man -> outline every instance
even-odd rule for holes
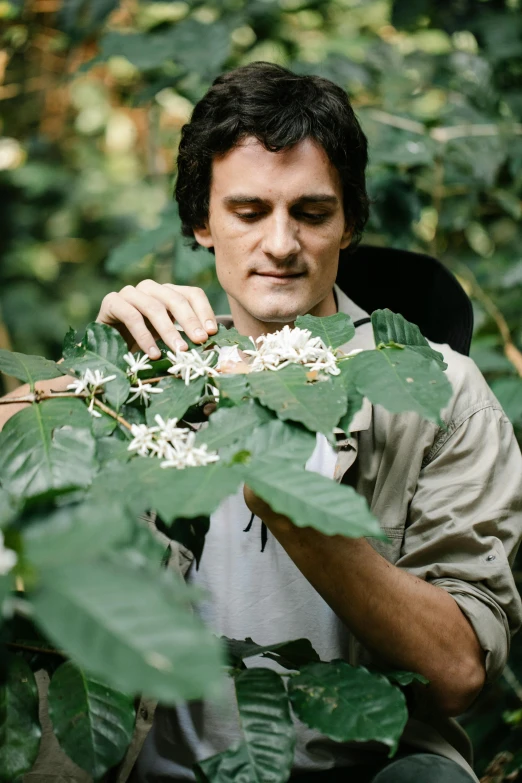
[[[511,425],[473,362],[445,345],[435,347],[443,352],[454,394],[443,415],[448,428],[440,429],[412,414],[392,415],[367,403],[358,414],[343,453],[336,454],[322,437],[307,467],[351,484],[364,494],[392,542],[390,546],[324,535],[310,528],[301,529],[273,511],[247,488],[225,501],[214,514],[200,570],[191,569],[188,578],[208,590],[200,611],[217,633],[265,644],[302,636],[310,638],[323,660],[342,657],[354,663],[372,660],[391,667],[419,672],[430,680],[429,686],[414,696],[399,760],[389,764],[380,746],[334,743],[299,724],[294,774],[304,780],[388,783],[420,779],[425,783],[455,783],[475,780],[465,739],[451,718],[467,709],[487,681],[499,675],[508,655],[510,635],[520,626],[522,606],[509,569],[517,549],[522,518],[521,457]],[[292,323],[300,313],[327,316],[343,310],[357,320],[366,314],[335,285],[340,251],[359,239],[369,212],[365,186],[366,141],[344,92],[326,79],[297,76],[278,66],[256,63],[220,76],[195,108],[191,122],[184,127],[179,152],[176,192],[184,234],[215,254],[217,276],[228,297],[233,322],[240,333],[254,337]],[[239,734],[232,696],[223,704],[194,704],[176,709],[160,709],[132,774],[132,783],[156,783],[193,778],[192,764],[230,746]],[[130,344],[157,358],[156,335],[173,348],[183,340],[175,320],[196,343],[216,332],[216,318],[202,290],[145,281],[105,297],[97,320],[119,327]],[[242,531],[252,512],[270,531],[265,552],[259,551],[257,537]],[[349,347],[374,348],[370,325],[361,326]]]

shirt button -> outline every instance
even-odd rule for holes
[[[492,561],[496,559],[496,556],[491,554],[487,556],[486,560],[488,561]]]

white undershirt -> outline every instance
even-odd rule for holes
[[[260,520],[256,517],[249,532],[243,532],[252,516],[244,501],[242,486],[236,494],[227,498],[212,516],[199,571],[191,569],[189,581],[205,590],[209,598],[199,605],[198,611],[204,621],[215,633],[237,639],[251,638],[257,643],[264,645],[305,637],[309,639],[323,661],[339,658],[348,659],[348,632],[332,610],[304,577],[278,542],[269,533],[265,551],[261,552]],[[159,708],[132,779],[136,783],[164,783],[171,780],[193,780],[192,764],[226,749],[241,739],[232,679],[226,683],[225,697],[218,703],[196,702],[176,708]],[[318,769],[353,763],[353,750],[331,741],[296,721],[297,743],[294,764],[294,771]],[[318,434],[316,446],[306,468],[333,479],[336,454],[323,435]],[[247,666],[265,666],[279,670],[279,666],[271,660],[259,657],[248,659]]]

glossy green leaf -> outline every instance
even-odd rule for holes
[[[212,380],[219,390],[222,398],[230,400],[235,404],[239,404],[249,394],[248,379],[246,374],[223,374]]]
[[[247,350],[253,349],[253,344],[248,336],[241,335],[235,327],[226,327],[222,324],[218,324],[218,332],[210,337],[208,341],[209,344],[214,344],[220,347],[238,345],[240,349]]]
[[[0,684],[0,783],[13,783],[18,777],[31,769],[38,753],[41,735],[38,710],[39,699],[34,675],[29,666],[23,659],[17,656],[12,656],[8,659],[7,682]]]
[[[124,340],[116,329],[104,324],[93,322],[88,325],[83,339],[80,345],[75,344],[69,345],[64,354],[65,360],[63,364],[64,368],[73,371],[78,375],[82,375],[87,369],[100,370],[105,378],[114,374],[116,377],[104,385],[104,393],[107,400],[110,404],[118,408],[124,403],[129,395],[130,382],[126,375],[128,366],[122,357],[128,352],[128,348]]]
[[[35,404],[22,410],[9,419],[0,434],[0,479],[5,490],[17,497],[31,497],[48,492],[61,492],[90,485],[96,468],[95,455],[95,442],[90,430],[90,416],[85,405],[80,400],[72,398],[58,398]]]
[[[49,688],[48,697],[49,716],[56,736],[60,745],[67,755],[80,767],[97,780],[122,759],[131,740],[134,728],[135,713],[132,699],[110,688],[102,682],[88,675],[68,660],[60,666],[53,675]]]
[[[442,354],[431,347],[417,325],[406,320],[401,314],[395,313],[388,309],[374,311],[371,316],[374,335],[376,345],[392,343],[408,346],[426,358],[436,360],[444,371],[447,367]]]
[[[267,457],[258,459],[246,468],[245,482],[278,513],[288,516],[299,527],[311,527],[327,535],[342,535],[353,538],[369,536],[385,539],[378,521],[371,512],[365,499],[350,486],[340,484],[315,472],[304,470],[291,463],[271,459]]]
[[[156,426],[155,416],[160,415],[165,421],[169,418],[181,419],[190,406],[198,402],[202,394],[205,384],[205,379],[201,377],[187,384],[180,378],[167,377],[155,387],[163,389],[163,393],[152,395],[152,400],[146,411],[146,418],[148,426]]]
[[[104,498],[102,502],[88,499],[82,503],[70,505],[55,509],[47,513],[38,512],[26,517],[22,517],[24,554],[27,559],[38,568],[89,559],[98,554],[106,552],[112,547],[125,541],[130,538],[134,520],[122,499],[114,496]]]
[[[404,695],[384,677],[372,674],[363,667],[353,667],[342,660],[328,663],[311,663],[301,668],[300,674],[289,681],[288,690],[293,709],[300,720],[337,742],[361,742],[376,740],[390,747],[390,756],[394,754],[408,718]]]
[[[440,424],[440,412],[449,403],[452,393],[451,384],[437,363],[426,358],[411,348],[386,347],[379,350],[362,352],[351,359],[349,368],[356,388],[374,404],[379,404],[393,413],[412,411],[424,418]]]
[[[370,671],[374,674],[379,674],[387,678],[391,682],[396,683],[401,686],[407,686],[414,682],[418,682],[425,685],[430,682],[427,678],[420,674],[412,672],[389,669],[372,668]]]
[[[283,680],[275,671],[267,668],[252,668],[240,672],[235,678],[235,685],[241,728],[250,763],[254,772],[255,780],[261,783],[286,783],[290,775],[295,745],[295,732],[290,712],[289,700]]]
[[[251,433],[245,444],[245,448],[251,453],[252,457],[266,457],[272,459],[287,459],[298,465],[304,465],[314,451],[317,440],[316,436],[302,426],[289,421],[284,422],[278,419],[273,419]]]
[[[256,644],[252,639],[248,637],[244,640],[238,640],[221,637],[225,643],[231,665],[236,666],[245,659],[257,656],[268,657],[277,662],[282,666],[289,669],[297,669],[304,664],[319,660],[319,656],[312,646],[309,640],[303,638],[264,646]]]
[[[206,443],[210,451],[232,444],[244,444],[253,431],[272,420],[272,415],[255,400],[251,400],[237,407],[226,407],[218,409],[210,416],[208,424],[198,432],[195,443]]]
[[[326,380],[308,383],[306,369],[298,365],[290,365],[280,370],[258,372],[249,374],[249,385],[251,392],[261,403],[277,413],[280,419],[300,422],[312,431],[330,434],[346,410],[347,400],[343,385],[338,378],[330,378]]]
[[[52,642],[67,653],[75,663],[101,678],[111,687],[133,695],[144,694],[168,704],[215,694],[219,687],[222,656],[220,644],[188,608],[186,586],[166,572],[160,585],[157,574],[124,562],[99,561],[68,564],[43,571],[37,588],[31,597],[35,620]]]
[[[193,766],[197,783],[259,783],[253,770],[245,743],[241,743],[239,746],[235,746],[223,752],[201,761]]]
[[[351,340],[355,335],[356,331],[351,318],[347,314],[341,313],[337,313],[333,315],[319,318],[311,315],[299,316],[295,319],[295,327],[309,330],[313,336],[317,336],[322,339],[326,347],[337,348]]]
[[[0,371],[19,380],[29,383],[34,387],[34,383],[38,380],[46,380],[55,378],[63,375],[59,368],[55,363],[40,356],[33,356],[21,353],[13,352],[4,349],[0,349]]]

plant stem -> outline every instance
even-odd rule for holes
[[[504,354],[514,367],[521,378],[522,376],[522,353],[515,345],[512,339],[510,330],[504,316],[492,299],[481,287],[472,271],[468,267],[463,264],[459,264],[459,271],[462,275],[470,284],[471,288],[471,292],[484,307],[486,311],[495,322],[500,333],[504,346]]]
[[[98,399],[95,397],[94,402],[95,406],[99,408],[104,412],[113,418],[119,423],[130,431],[131,429],[131,424],[126,420]]]
[[[56,655],[66,659],[66,654],[58,650],[19,643],[11,642],[7,642],[6,647],[11,649],[22,650],[46,654]]]

